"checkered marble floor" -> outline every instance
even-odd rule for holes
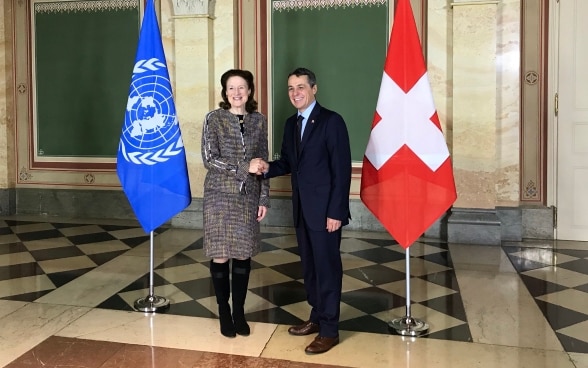
[[[149,289],[149,236],[136,224],[89,224],[60,221],[25,221],[6,218],[0,221],[0,299],[29,302],[43,302],[52,298],[64,298],[62,304],[131,311],[135,301],[148,295]],[[502,250],[527,289],[523,293],[530,294],[567,352],[588,353],[588,243],[521,242],[504,244]],[[388,321],[406,315],[406,252],[386,234],[348,231],[343,234],[341,249],[344,272],[340,330],[389,334]],[[429,339],[471,342],[478,314],[465,312],[471,302],[465,297],[457,277],[452,256],[459,248],[434,239],[422,239],[410,248],[411,316],[418,318],[423,317],[430,327]],[[301,323],[309,314],[302,281],[302,273],[293,229],[263,228],[262,252],[253,259],[250,285],[246,305],[246,316],[249,321],[287,325]],[[164,314],[216,318],[216,305],[208,267],[210,261],[202,253],[202,232],[198,230],[182,230],[182,242],[167,244],[165,234],[174,230],[162,228],[155,232],[154,294],[169,299],[170,305]],[[104,283],[103,292],[92,299],[81,290],[89,282],[96,284]],[[98,268],[111,269],[111,279],[97,280],[92,271]],[[140,255],[143,265],[131,266],[128,261],[129,255]],[[473,263],[464,267],[474,269],[490,266]],[[509,327],[506,322],[501,332],[508,335]]]

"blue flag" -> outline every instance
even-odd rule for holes
[[[153,0],[148,0],[141,28],[139,40],[117,158],[117,173],[124,191],[143,229],[148,233],[160,226],[185,208],[191,203],[191,197],[185,151],[178,121],[160,32],[155,13]]]

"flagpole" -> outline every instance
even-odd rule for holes
[[[150,233],[150,262],[149,285],[149,292],[148,296],[141,298],[137,299],[134,304],[135,309],[139,311],[152,313],[159,312],[163,311],[169,307],[169,300],[164,297],[156,296],[154,293],[154,240],[153,230]]]
[[[407,247],[405,252],[406,268],[406,313],[404,317],[395,319],[389,322],[389,327],[393,329],[397,333],[403,336],[408,336],[417,337],[428,333],[429,326],[425,321],[411,317],[410,277],[410,247]]]

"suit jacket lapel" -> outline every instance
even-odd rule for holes
[[[300,144],[300,151],[301,153],[304,148],[305,144],[308,140],[312,133],[316,124],[318,123],[318,118],[317,120],[320,110],[320,106],[317,101],[309,117],[304,129],[302,140]]]

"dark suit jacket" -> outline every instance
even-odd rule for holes
[[[282,144],[280,160],[271,161],[266,179],[291,173],[293,212],[294,224],[298,227],[299,211],[302,206],[304,216],[309,228],[316,231],[325,230],[327,217],[342,221],[342,225],[347,225],[350,219],[349,204],[349,198],[351,178],[351,156],[348,132],[343,118],[337,113],[320,106],[317,102],[307,121],[298,154],[296,150],[296,127],[297,113],[286,120]]]

